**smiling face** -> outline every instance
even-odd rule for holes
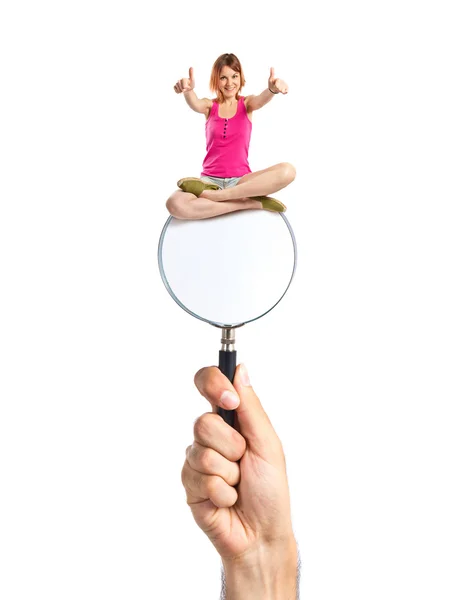
[[[221,70],[219,78],[219,89],[222,94],[225,101],[234,100],[240,88],[241,84],[241,80],[240,73],[225,65]]]
[[[241,64],[238,58],[233,54],[222,54],[216,60],[212,68],[209,86],[211,91],[216,94],[216,102],[220,103],[229,102],[230,104],[235,100],[239,99],[239,95],[246,82]]]

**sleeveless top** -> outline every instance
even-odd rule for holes
[[[244,101],[244,97],[238,99],[236,114],[231,119],[221,118],[218,113],[219,104],[214,101],[208,118],[206,122],[206,147],[207,153],[203,163],[203,169],[201,175],[224,178],[239,177],[251,172],[248,161],[248,153],[252,127],[252,123],[248,117]]]

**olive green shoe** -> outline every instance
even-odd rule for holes
[[[204,182],[201,179],[189,177],[181,179],[177,182],[177,186],[185,192],[191,193],[196,196],[199,197],[204,190],[220,190],[221,188],[217,185]]]
[[[256,197],[252,197],[252,199],[258,200],[263,204],[263,209],[276,212],[285,212],[287,208],[284,204],[276,199],[266,196],[258,196]]]

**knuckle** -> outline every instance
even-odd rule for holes
[[[204,426],[201,421],[201,417],[195,421],[193,428],[193,431],[195,439],[196,440],[201,439],[202,433],[203,435]]]
[[[205,413],[198,418],[195,422],[194,427],[194,431],[195,439],[204,439],[207,435],[209,431],[209,421],[208,417],[210,417],[210,413]]]
[[[205,471],[209,472],[213,472],[214,468],[214,455],[213,451],[209,448],[205,448],[201,453],[200,458],[200,462],[201,466]]]
[[[214,497],[218,492],[220,488],[220,481],[218,477],[219,476],[210,476],[206,478],[205,486],[208,497]]]
[[[184,465],[181,471],[181,481],[184,486],[185,487],[186,487],[186,483],[187,467],[187,461],[185,461]]]
[[[219,368],[214,366],[207,366],[209,367],[204,367],[197,371],[194,377],[194,382],[200,393],[204,395],[206,389],[209,381],[213,382],[212,381],[220,372]]]
[[[194,383],[198,388],[198,383],[200,380],[204,371],[205,371],[205,367],[198,370],[194,377]]]

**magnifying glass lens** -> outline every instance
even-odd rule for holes
[[[168,290],[181,307],[200,319],[219,326],[234,326],[255,320],[270,311],[283,296],[291,281],[295,267],[296,252],[294,236],[288,223],[282,213],[259,211],[240,211],[205,220],[189,221],[169,219],[162,234],[159,256],[162,277]]]

